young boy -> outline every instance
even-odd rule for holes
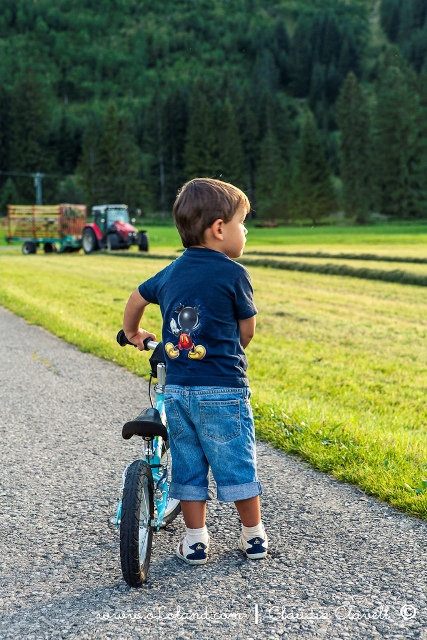
[[[206,525],[206,500],[210,499],[208,488],[209,466],[216,482],[218,500],[235,502],[242,524],[239,547],[249,559],[258,559],[267,556],[268,543],[261,519],[259,495],[263,492],[257,477],[254,428],[250,400],[250,391],[246,374],[247,362],[244,350],[254,336],[256,311],[249,274],[243,266],[232,260],[242,255],[247,233],[244,224],[250,205],[246,195],[233,185],[215,179],[197,178],[186,183],[179,192],[173,207],[174,220],[186,251],[178,259],[141,285],[132,293],[125,309],[123,327],[126,337],[140,350],[144,349],[143,341],[148,337],[155,340],[154,334],[139,327],[146,305],[152,303],[160,305],[163,321],[162,337],[166,355],[166,376],[165,407],[170,433],[170,444],[173,462],[170,496],[180,500],[186,528],[177,548],[177,556],[189,564],[204,564],[207,560],[209,537]]]

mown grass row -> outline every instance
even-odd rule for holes
[[[427,258],[412,257],[408,256],[407,257],[361,253],[363,254],[349,253],[343,253],[313,252],[285,252],[250,251],[245,252],[245,256],[257,256],[282,257],[322,258],[323,259],[338,259],[366,261],[393,262],[399,263],[422,264],[427,264]],[[427,243],[426,245],[426,253],[427,251]]]
[[[397,269],[389,270],[385,270],[366,268],[356,268],[346,265],[339,265],[330,263],[322,264],[313,264],[304,262],[277,260],[271,258],[259,259],[258,258],[252,259],[245,253],[243,257],[238,260],[241,264],[250,267],[264,267],[283,270],[351,277],[370,280],[375,280],[406,285],[427,286],[427,275],[414,274],[409,272]],[[147,259],[160,260],[173,260],[177,258],[179,254],[178,250],[175,254],[155,254],[151,253],[147,254],[133,252],[119,251],[112,253],[114,257]],[[312,257],[324,257],[326,254],[311,254]],[[427,264],[427,260],[419,260],[417,264]],[[402,262],[405,260],[393,260],[396,262]],[[108,255],[107,251],[101,253]],[[275,255],[287,255],[285,254],[272,254]],[[375,259],[380,261],[380,256]],[[255,255],[254,251],[249,255]]]
[[[400,270],[384,270],[364,268],[354,268],[347,265],[340,265],[328,263],[324,264],[312,264],[303,262],[285,261],[270,259],[252,259],[245,256],[238,260],[242,265],[253,267],[266,267],[283,270],[339,276],[346,276],[356,278],[409,285],[423,286],[427,286],[427,276],[414,274]]]

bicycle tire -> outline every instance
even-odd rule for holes
[[[127,472],[123,490],[122,513],[120,527],[120,555],[123,578],[130,587],[140,588],[146,580],[150,561],[153,535],[153,528],[151,524],[154,514],[154,502],[153,498],[154,486],[151,468],[144,460],[137,460],[130,465]]]
[[[163,518],[164,526],[169,524],[178,516],[181,511],[181,506],[179,500],[169,498],[168,504]],[[165,458],[168,454],[170,446],[169,445],[169,441],[163,443],[162,452],[162,456],[161,460],[162,464],[165,464]],[[170,485],[171,473],[171,458],[169,454],[169,461],[167,465],[168,471],[168,482]]]

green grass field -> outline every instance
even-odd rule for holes
[[[345,481],[356,484],[366,491],[409,513],[427,518],[427,405],[425,395],[427,384],[427,299],[425,287],[250,266],[259,313],[256,337],[248,349],[249,369],[258,437],[306,460],[315,467]],[[121,325],[124,306],[130,293],[139,283],[170,262],[168,256],[179,255],[180,243],[175,230],[169,227],[149,228],[151,250],[149,255],[90,255],[78,254],[21,256],[18,248],[0,250],[0,303],[30,321],[39,324],[82,349],[118,363],[142,376],[148,371],[146,356],[132,349],[121,349],[115,342],[115,334]],[[392,225],[363,228],[249,229],[247,255],[252,251],[279,252],[299,251],[364,254],[410,258],[427,258],[427,225]],[[160,335],[161,322],[158,308],[149,306],[144,324]],[[375,260],[374,269],[394,270],[397,263]],[[424,266],[398,263],[398,268],[426,270]],[[295,258],[308,262],[311,258]]]
[[[283,226],[273,229],[256,227],[253,222],[249,221],[248,251],[254,251],[265,250],[274,252],[282,249],[288,251],[292,248],[296,250],[314,251],[318,250],[325,251],[330,250],[338,252],[344,249],[347,251],[356,247],[371,252],[374,246],[376,253],[383,254],[387,252],[397,255],[402,250],[410,249],[411,253],[422,251],[426,245],[427,224],[417,223],[401,223],[361,226],[357,227],[347,226],[287,227]],[[137,226],[146,228],[149,234],[151,246],[156,250],[165,249],[170,250],[182,248],[179,236],[174,226],[165,224],[160,226],[146,225],[143,221]],[[3,229],[0,225],[0,245],[5,245]]]

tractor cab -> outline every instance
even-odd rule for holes
[[[92,211],[95,224],[106,233],[110,230],[114,229],[116,222],[127,224],[129,224],[129,217],[128,210],[126,205],[103,205],[99,206],[93,206]]]

